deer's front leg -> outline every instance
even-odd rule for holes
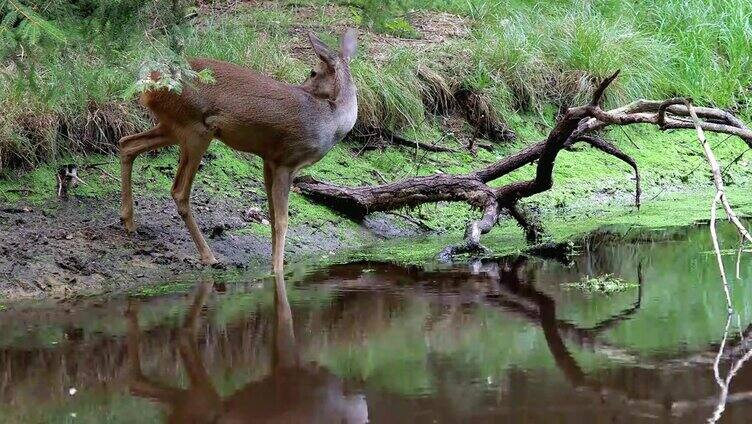
[[[273,256],[272,260],[274,273],[283,273],[285,241],[288,224],[288,202],[293,170],[288,167],[280,166],[272,168],[273,177],[272,192],[272,199],[274,211],[273,222]]]
[[[141,334],[138,322],[138,305],[136,300],[130,299],[125,314],[127,329],[127,336],[126,340],[130,382],[129,386],[131,393],[137,396],[146,398],[155,399],[161,402],[172,403],[181,397],[182,390],[154,382],[145,376],[142,372],[140,354],[140,342]]]
[[[275,215],[274,210],[273,196],[273,192],[274,174],[272,165],[269,161],[264,161],[264,178],[265,190],[267,197],[269,212],[269,221],[271,229],[272,253],[274,252],[275,240],[275,228],[274,219]]]

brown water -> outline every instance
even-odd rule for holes
[[[212,422],[431,423],[498,422],[565,423],[704,422],[715,415],[723,422],[752,422],[752,368],[744,365],[752,346],[752,279],[732,280],[735,313],[729,321],[706,227],[637,234],[633,231],[604,232],[584,240],[582,252],[569,265],[551,260],[513,258],[425,270],[369,263],[336,266],[300,276],[234,284],[197,283],[186,292],[155,297],[126,297],[85,299],[56,306],[10,305],[0,312],[0,422]],[[609,273],[640,286],[611,294],[587,294],[561,285]],[[738,268],[742,276],[752,275],[752,262],[744,255]],[[735,273],[735,251],[725,256],[731,274]],[[716,380],[714,363],[723,342],[718,371],[721,386]],[[723,388],[730,370],[729,391]]]

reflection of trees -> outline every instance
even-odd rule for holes
[[[600,322],[591,328],[581,328],[574,324],[557,318],[555,301],[551,297],[535,288],[531,283],[520,281],[519,273],[527,260],[523,256],[508,264],[491,264],[490,274],[498,275],[498,292],[487,297],[511,312],[541,326],[547,344],[557,365],[572,384],[576,386],[598,386],[594,383],[588,382],[584,373],[566,346],[564,337],[579,345],[609,356],[618,355],[620,360],[635,358],[629,352],[601,341],[597,337],[622,321],[628,319],[640,309],[642,291],[638,289],[638,296],[633,305],[623,311]]]
[[[135,305],[128,309],[128,351],[131,378],[130,391],[137,396],[150,398],[166,405],[169,410],[168,421],[177,423],[196,422],[202,423],[229,422],[286,422],[359,423],[368,421],[367,405],[363,396],[345,394],[342,383],[337,378],[315,364],[306,364],[301,361],[295,341],[292,316],[284,280],[278,275],[275,281],[275,321],[273,339],[272,369],[269,375],[258,381],[251,382],[227,397],[220,396],[204,366],[198,347],[197,337],[201,311],[211,290],[212,283],[199,283],[178,336],[177,347],[180,359],[188,378],[188,389],[171,387],[154,381],[143,375],[139,350],[140,333]]]
[[[752,390],[745,391],[729,394],[730,384],[746,363],[752,356],[752,326],[747,327],[737,340],[730,340],[730,328],[734,315],[730,314],[727,318],[723,336],[713,362],[713,373],[715,381],[719,389],[718,395],[690,402],[676,402],[672,405],[672,409],[676,415],[681,415],[689,410],[699,408],[712,407],[713,411],[706,422],[715,423],[721,419],[728,403],[748,400],[752,399]],[[725,378],[721,376],[721,362],[725,359],[729,363]]]
[[[540,326],[543,332],[547,345],[557,367],[573,386],[592,390],[601,396],[604,402],[609,398],[616,403],[637,406],[658,413],[666,413],[666,408],[658,402],[630,398],[626,387],[607,387],[601,382],[588,376],[569,350],[564,340],[567,339],[584,348],[588,348],[598,353],[621,362],[627,360],[636,361],[635,357],[625,350],[598,340],[602,334],[632,316],[640,309],[642,297],[642,269],[638,266],[638,281],[640,286],[635,302],[627,308],[612,316],[602,320],[590,328],[582,328],[572,323],[557,318],[556,303],[550,296],[536,289],[532,283],[520,281],[519,273],[527,260],[522,257],[503,265],[493,264],[485,271],[492,275],[498,275],[498,292],[488,297],[510,312]]]
[[[499,292],[491,297],[508,310],[533,322],[538,322],[544,334],[547,345],[557,366],[569,382],[576,387],[592,389],[602,396],[610,397],[617,402],[640,407],[658,416],[681,416],[691,409],[715,407],[708,422],[715,423],[721,418],[727,403],[752,399],[752,391],[739,392],[729,395],[729,387],[732,380],[752,356],[752,325],[750,325],[738,340],[729,342],[729,329],[732,316],[729,315],[718,351],[713,362],[714,377],[720,391],[717,396],[704,399],[670,402],[666,404],[648,400],[630,399],[627,388],[621,387],[607,387],[602,383],[589,377],[582,369],[565,344],[564,339],[568,339],[583,347],[589,347],[600,353],[612,354],[615,350],[610,346],[598,343],[597,339],[600,334],[629,318],[638,311],[641,305],[643,280],[641,266],[638,266],[638,275],[639,287],[636,301],[629,307],[587,329],[580,328],[573,324],[556,318],[556,303],[551,297],[539,291],[530,283],[520,281],[519,271],[524,263],[524,259],[518,259],[509,265],[498,267]],[[702,363],[708,352],[679,360],[685,365],[694,361]],[[729,363],[726,376],[722,378],[720,369],[721,361],[725,356]],[[663,366],[659,363],[645,366],[659,368]],[[492,263],[491,269],[497,265]]]

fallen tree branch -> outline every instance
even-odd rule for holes
[[[720,167],[710,146],[705,137],[702,125],[696,113],[694,108],[689,101],[684,101],[689,112],[696,129],[698,138],[702,146],[706,157],[711,167],[714,183],[717,193],[717,199],[722,205],[730,222],[732,222],[741,236],[749,242],[752,242],[752,236],[740,221],[728,202],[725,193],[725,187],[722,179]]]
[[[722,254],[720,248],[717,235],[716,228],[717,204],[722,196],[722,192],[718,192],[714,198],[711,208],[710,230],[715,254],[718,264],[727,304],[727,311],[730,316],[733,310],[729,287],[722,258]]]
[[[641,203],[640,201],[641,197],[641,180],[638,167],[634,159],[624,153],[614,145],[599,137],[587,135],[584,135],[579,137],[578,141],[586,142],[595,148],[613,156],[625,162],[633,168],[635,177],[635,207],[639,210]]]
[[[484,209],[483,217],[480,220],[472,221],[467,225],[465,233],[465,241],[461,244],[452,246],[448,246],[439,253],[439,258],[446,261],[451,259],[452,256],[465,253],[485,253],[489,250],[480,244],[480,236],[489,232],[497,222],[499,214],[499,203],[491,199]]]
[[[609,155],[616,157],[630,166],[635,172],[635,207],[640,208],[641,180],[638,167],[634,159],[611,143],[598,136],[598,132],[612,125],[651,124],[662,130],[693,129],[737,136],[752,148],[752,132],[744,123],[729,112],[714,108],[692,106],[683,98],[674,98],[663,101],[638,100],[624,106],[606,111],[600,107],[604,93],[618,75],[618,71],[601,82],[588,104],[567,109],[561,116],[545,140],[530,145],[513,154],[485,167],[466,174],[456,175],[439,173],[427,176],[420,176],[374,186],[356,187],[344,187],[305,177],[296,178],[296,184],[302,194],[314,201],[322,203],[352,219],[359,220],[369,213],[414,207],[426,203],[449,202],[463,202],[482,211],[482,217],[467,224],[463,243],[445,248],[440,255],[444,260],[458,253],[483,253],[487,251],[480,243],[480,236],[490,231],[499,219],[499,213],[505,209],[522,225],[529,242],[534,243],[536,239],[516,212],[520,200],[548,190],[553,186],[553,172],[556,159],[560,151],[579,142],[584,142]],[[497,188],[490,187],[488,183],[536,161],[536,174],[532,180],[512,182]],[[739,222],[722,195],[720,200],[735,225]],[[745,239],[752,241],[752,236],[739,230]],[[719,173],[716,183],[721,182]]]
[[[382,136],[391,143],[407,147],[415,148],[416,150],[420,149],[431,152],[436,152],[457,153],[458,151],[454,149],[433,144],[424,143],[416,140],[409,140],[400,135],[384,130],[382,130]]]

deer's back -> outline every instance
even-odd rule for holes
[[[311,96],[299,87],[279,81],[234,64],[210,59],[194,59],[189,62],[195,71],[210,69],[216,82],[208,84],[194,82],[186,84],[180,94],[164,90],[145,93],[141,100],[162,122],[175,123],[182,126],[201,123],[216,137],[235,149],[255,153],[265,158],[279,162],[287,160],[297,161],[296,157],[304,154],[316,128],[311,127],[312,115],[327,112]],[[308,146],[314,150],[316,146]]]

